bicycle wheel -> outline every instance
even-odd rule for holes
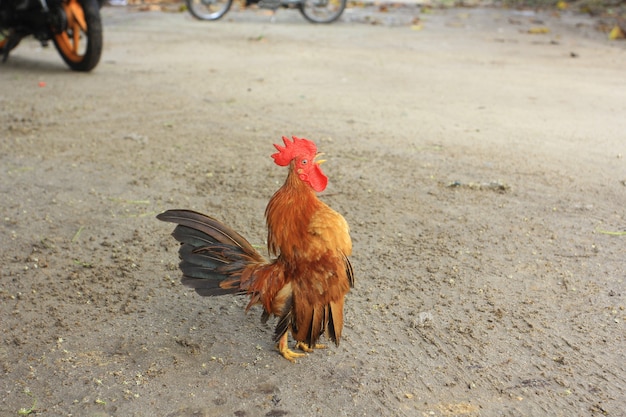
[[[233,0],[186,0],[187,7],[192,16],[200,20],[216,20],[225,15],[232,5]]]
[[[346,6],[347,0],[303,0],[299,5],[299,9],[303,16],[309,21],[313,23],[331,23],[338,19],[343,12]]]
[[[73,71],[90,71],[98,64],[101,55],[103,43],[101,19],[97,0],[65,0],[60,4],[63,19],[52,24],[53,38],[54,45],[64,61]]]

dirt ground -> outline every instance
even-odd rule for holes
[[[197,416],[626,416],[626,116],[626,46],[595,30],[598,20],[577,16],[481,8],[421,11],[408,7],[380,13],[373,9],[349,9],[341,22],[326,26],[310,25],[294,11],[279,11],[275,18],[253,11],[231,13],[223,22],[195,22],[185,13],[142,12],[110,7],[103,9],[106,42],[102,61],[92,74],[70,73],[53,48],[42,49],[35,41],[23,42],[0,69],[0,322],[0,416]],[[157,221],[154,215],[168,208],[192,208],[222,219],[260,247],[265,243],[264,207],[287,173],[269,158],[282,134],[313,138],[329,160],[323,167],[331,182],[321,198],[344,215],[352,227],[356,287],[348,296],[342,345],[318,351],[292,364],[277,355],[272,342],[273,323],[260,324],[258,310],[244,315],[245,298],[202,298],[179,283],[177,244],[171,237],[172,225]]]

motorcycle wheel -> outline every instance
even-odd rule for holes
[[[234,0],[186,0],[186,4],[187,8],[193,17],[200,20],[217,20],[224,16],[231,7]]]
[[[337,20],[342,14],[346,7],[347,0],[303,0],[299,5],[299,9],[302,15],[309,21],[313,23],[331,23]]]
[[[11,42],[9,42],[9,35],[13,32],[11,29],[10,33],[4,33],[3,36],[4,36],[0,41],[0,56],[2,56],[2,62],[6,61],[9,52],[18,46],[21,41],[21,38],[15,39]]]
[[[98,64],[101,56],[103,43],[102,24],[97,0],[63,0],[61,4],[66,20],[63,30],[53,35],[54,45],[64,61],[72,70],[85,72],[90,71]]]

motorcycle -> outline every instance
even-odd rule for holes
[[[262,8],[275,10],[281,7],[287,8],[292,7],[298,8],[302,15],[309,21],[313,23],[330,23],[338,19],[343,12],[346,6],[347,0],[246,0],[246,6],[256,3]],[[190,13],[196,18],[200,20],[217,20],[224,16],[232,6],[234,0],[186,0],[186,6]]]
[[[7,60],[9,54],[20,42],[23,38],[32,35],[45,47],[51,39],[57,50],[66,64],[74,71],[91,71],[98,63],[101,56],[103,43],[102,26],[100,11],[103,0],[0,0],[0,53],[3,57],[3,63]]]

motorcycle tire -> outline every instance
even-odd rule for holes
[[[7,38],[3,38],[0,42],[0,56],[7,56],[4,54],[9,52],[18,46],[20,42],[20,40],[18,40],[11,45],[9,43],[9,39]],[[5,48],[9,48],[9,50],[5,52]]]
[[[202,20],[217,20],[224,16],[232,6],[233,0],[186,0],[186,6],[191,15],[197,19]]]
[[[63,0],[61,6],[66,17],[66,24],[63,30],[53,35],[54,45],[64,61],[74,71],[88,72],[95,68],[100,59],[103,45],[103,32],[98,0]]]
[[[299,5],[299,9],[304,18],[313,23],[331,23],[337,20],[342,14],[346,7],[347,0],[303,0]]]

